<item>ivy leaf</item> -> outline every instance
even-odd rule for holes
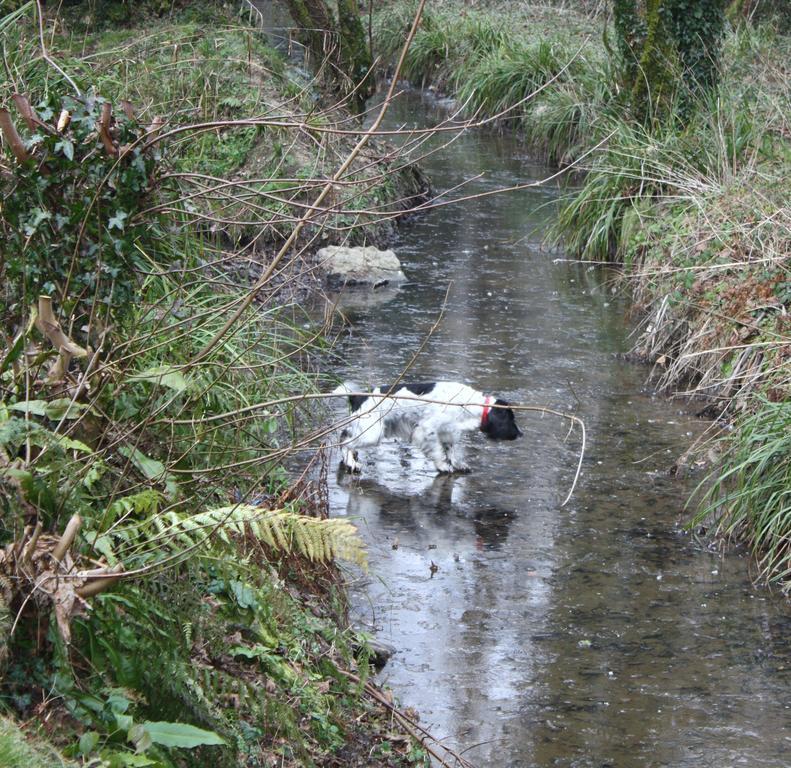
[[[40,207],[37,207],[32,210],[31,215],[27,223],[25,223],[23,229],[26,237],[30,237],[36,233],[40,224],[44,221],[52,218],[51,214]]]
[[[122,210],[118,209],[113,217],[110,218],[107,225],[108,230],[111,229],[116,228],[120,231],[124,231],[124,222],[128,217],[128,213]]]
[[[117,712],[113,712],[118,728],[125,731],[129,731],[134,725],[132,716]]]
[[[169,388],[178,392],[182,392],[189,388],[189,383],[182,373],[176,368],[167,365],[163,365],[148,369],[144,371],[130,375],[127,380],[134,382],[139,381],[149,381]]]
[[[72,450],[83,453],[89,454],[93,454],[93,449],[81,441],[64,436],[57,436],[57,442],[66,450]]]
[[[82,734],[79,740],[79,745],[78,749],[81,756],[88,756],[94,751],[99,741],[99,734],[94,731],[89,731]]]
[[[58,421],[63,418],[70,419],[76,419],[80,417],[80,412],[86,410],[88,406],[84,404],[72,402],[70,398],[58,398],[50,401],[40,400],[33,400],[16,403],[9,406],[10,410],[20,411],[30,415],[43,416],[54,421]],[[73,445],[66,445],[63,447],[90,452],[92,450],[78,441],[73,441]]]
[[[149,457],[137,448],[122,445],[119,449],[119,453],[130,460],[137,469],[149,480],[155,480],[161,478],[165,473],[165,467],[163,463]]]
[[[148,722],[143,723],[143,727],[150,737],[152,742],[167,747],[173,747],[192,748],[204,745],[222,745],[226,744],[224,739],[213,731],[204,730],[188,724],[168,722]]]
[[[73,143],[69,140],[64,138],[55,145],[55,150],[58,151],[59,149],[68,160],[73,160],[74,156],[74,148]]]
[[[129,446],[120,446],[119,453],[130,460],[137,469],[149,480],[160,481],[164,482],[167,496],[174,500],[178,495],[179,488],[174,476],[166,471],[165,465],[161,462],[147,456],[141,451],[136,448]]]

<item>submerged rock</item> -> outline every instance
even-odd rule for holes
[[[319,250],[316,256],[319,267],[322,271],[329,286],[334,287],[357,285],[371,286],[377,288],[384,285],[401,283],[406,280],[399,261],[393,250],[380,250],[373,246],[359,247],[328,246]]]
[[[370,663],[377,669],[383,668],[389,660],[397,651],[396,647],[383,641],[376,639],[369,639],[368,646],[371,652]]]

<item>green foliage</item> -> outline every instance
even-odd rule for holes
[[[40,294],[57,295],[66,311],[80,317],[90,313],[90,308],[104,306],[106,323],[119,304],[129,303],[137,284],[135,273],[141,264],[134,245],[158,222],[152,218],[140,219],[139,212],[150,203],[158,156],[140,143],[141,127],[122,114],[115,119],[116,143],[132,147],[117,157],[105,150],[97,131],[105,99],[91,95],[84,99],[58,98],[53,90],[48,99],[35,105],[36,113],[48,127],[30,132],[25,144],[31,157],[15,168],[15,182],[4,199],[2,221],[8,256],[3,263],[2,273],[4,300],[12,318],[18,318],[24,306]],[[60,131],[53,129],[61,110],[67,110],[71,118],[67,129]]]
[[[284,63],[256,33],[212,3],[191,4],[181,19],[125,29],[131,3],[71,4],[64,24],[47,3],[42,21],[55,68],[42,57],[33,3],[0,20],[5,72],[0,98],[10,105],[13,92],[27,93],[45,127],[21,130],[32,159],[4,161],[2,225],[11,245],[3,265],[4,333],[0,346],[0,545],[15,541],[28,523],[42,523],[39,563],[50,564],[53,544],[74,514],[83,522],[66,559],[78,570],[123,566],[124,576],[87,600],[88,610],[70,614],[71,644],[65,647],[48,599],[34,595],[18,615],[7,578],[0,572],[0,662],[5,701],[23,720],[59,723],[56,737],[70,759],[100,768],[266,765],[305,766],[342,761],[363,730],[364,753],[393,730],[341,671],[352,668],[365,677],[367,657],[357,663],[334,562],[342,556],[364,565],[362,544],[348,520],[326,520],[319,486],[305,479],[294,489],[283,463],[315,442],[320,409],[300,397],[317,389],[314,354],[322,345],[320,333],[304,311],[282,298],[294,287],[279,274],[229,330],[223,327],[266,261],[262,247],[287,235],[296,211],[350,140],[265,125],[261,116],[277,114],[325,127],[333,118],[318,112],[306,82],[287,80]],[[392,177],[363,183],[332,204],[341,212],[329,222],[346,236],[364,218],[343,208],[382,205],[402,195]],[[69,360],[43,321],[37,324],[28,305],[42,289],[54,293],[53,309],[64,333],[90,350]],[[180,134],[166,142],[168,166],[136,140],[157,115]],[[261,125],[192,131],[191,123],[256,116]],[[354,175],[380,176],[374,155],[367,155]],[[245,237],[262,249],[230,254],[229,243]],[[0,730],[0,764],[16,760]],[[155,0],[141,8],[144,24],[157,9],[172,13]],[[116,112],[102,141],[102,105]],[[63,106],[70,110],[71,124],[56,128]],[[25,765],[58,764],[35,759],[24,752]],[[107,148],[107,138],[121,149],[120,158]],[[75,89],[86,98],[64,97]]]
[[[622,66],[622,79],[626,90],[631,93],[631,104],[635,115],[644,122],[664,118],[670,113],[678,90],[684,105],[690,96],[699,95],[715,87],[718,80],[721,42],[724,30],[725,14],[725,0],[615,0],[613,7],[616,41]]]
[[[374,79],[371,73],[372,59],[356,0],[338,0],[331,4],[326,0],[284,0],[286,5],[297,28],[312,54],[314,68],[325,81],[344,96],[351,96],[352,108],[359,113],[363,110],[367,99],[374,93],[375,87]]]
[[[691,523],[696,526],[713,518],[719,535],[729,538],[742,538],[749,542],[759,560],[762,576],[769,581],[777,582],[786,591],[791,590],[791,402],[773,402],[761,400],[754,413],[744,415],[737,421],[734,433],[721,441],[725,451],[723,466],[714,471],[704,483],[707,487],[700,510]]]
[[[141,500],[153,506],[159,502],[156,498],[142,499],[140,494],[120,500],[126,508],[130,503],[136,514],[128,524],[114,526],[109,534],[102,532],[93,545],[101,550],[111,564],[119,560],[118,553],[123,553],[123,558],[128,564],[139,567],[149,563],[154,558],[200,555],[202,550],[209,550],[214,558],[234,553],[239,542],[248,534],[269,547],[271,552],[281,555],[293,553],[312,562],[328,564],[339,558],[365,565],[365,551],[353,525],[344,519],[317,519],[287,510],[269,510],[250,505],[240,504],[189,515],[173,511],[151,513],[150,505],[146,515],[139,515]]]
[[[0,450],[7,456],[19,456],[30,450],[36,455],[36,467],[19,463],[0,466],[0,483],[15,486],[18,496],[37,509],[43,523],[49,527],[54,527],[60,516],[83,513],[89,508],[91,487],[101,473],[101,466],[91,448],[81,441],[51,431],[35,421],[8,416],[0,402]],[[23,518],[24,507],[20,508],[12,495],[0,494],[0,507],[3,513],[0,528],[0,541],[6,544],[18,530]]]
[[[688,105],[687,124],[681,129],[674,118],[648,125],[624,119],[616,104],[608,105],[590,89],[591,98],[585,102],[594,109],[594,117],[575,117],[590,127],[588,142],[607,139],[586,164],[587,172],[581,187],[570,195],[550,236],[585,258],[606,261],[632,259],[635,253],[630,240],[643,228],[634,224],[643,220],[648,206],[673,206],[676,215],[693,206],[701,207],[706,196],[724,194],[733,179],[743,175],[751,185],[756,166],[768,166],[762,173],[767,192],[775,178],[789,162],[788,145],[782,140],[784,116],[790,104],[787,86],[776,86],[774,75],[758,82],[754,70],[756,60],[766,62],[768,51],[776,51],[781,60],[787,44],[762,31],[744,30],[728,40],[726,48],[729,65],[724,72],[719,94],[705,92]],[[534,131],[547,131],[548,125],[540,119]],[[764,215],[758,211],[742,213],[749,218]],[[576,115],[587,114],[580,106]],[[539,102],[532,119],[544,102]],[[681,108],[670,107],[671,114]]]
[[[407,55],[403,72],[404,76],[415,82],[430,83],[441,86],[453,78],[457,84],[462,80],[465,67],[471,65],[479,58],[513,41],[503,24],[496,21],[486,14],[469,13],[462,16],[427,8]],[[377,45],[385,58],[390,59],[400,52],[404,38],[411,25],[415,9],[414,4],[396,5],[377,14],[375,36]]]
[[[468,110],[486,115],[497,114],[524,102],[527,97],[550,80],[557,77],[573,58],[573,52],[558,42],[543,40],[532,46],[513,42],[492,50],[478,57],[464,73],[463,77],[456,76],[456,84],[460,100],[468,105]],[[581,64],[579,60],[574,63],[561,82],[567,81]]]
[[[598,130],[595,124],[600,110],[614,99],[611,90],[612,76],[600,49],[586,41],[581,34],[557,26],[555,18],[523,21],[482,12],[468,11],[460,15],[443,6],[438,9],[427,8],[404,65],[404,75],[415,82],[429,83],[452,94],[465,106],[466,112],[484,118],[503,113],[502,121],[519,128],[532,146],[553,161],[571,162]],[[392,59],[400,49],[414,13],[414,3],[400,3],[385,9],[376,15],[375,40],[384,57]],[[525,99],[540,89],[534,97]]]
[[[89,30],[95,31],[99,29],[116,28],[120,26],[134,24],[142,27],[148,22],[152,24],[161,23],[160,19],[190,4],[182,0],[120,0],[64,0],[63,5],[63,12],[70,25],[82,32]],[[204,14],[204,20],[213,20],[213,16],[206,17],[205,2],[191,4],[197,6],[195,12]]]
[[[690,75],[693,90],[704,91],[713,88],[718,81],[720,52],[725,22],[725,0],[665,0],[665,13],[669,16],[668,27],[677,48],[684,71]]]
[[[342,62],[342,70],[345,76],[350,79],[347,90],[359,89],[355,96],[356,109],[359,113],[364,109],[366,100],[373,95],[375,88],[374,75],[370,72],[373,63],[356,0],[337,0],[338,33],[340,40],[340,54]]]
[[[215,733],[188,724],[168,722],[148,722],[142,724],[143,731],[154,744],[159,744],[166,747],[193,748],[206,745],[216,746],[225,744],[224,740]]]

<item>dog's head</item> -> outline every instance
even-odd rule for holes
[[[492,407],[489,411],[485,423],[481,425],[481,431],[491,439],[504,440],[513,440],[523,435],[516,423],[514,414],[507,401],[496,399],[494,405],[504,407]]]

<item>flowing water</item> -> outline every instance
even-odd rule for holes
[[[516,402],[576,411],[585,421],[590,434],[581,482],[569,504],[559,507],[572,479],[579,441],[557,417],[520,414],[525,437],[513,443],[493,443],[476,434],[469,439],[470,476],[440,477],[413,448],[392,442],[361,452],[365,465],[361,476],[331,478],[332,514],[354,518],[370,548],[370,575],[352,591],[356,623],[399,649],[379,675],[403,703],[419,710],[421,722],[479,766],[782,766],[791,764],[791,613],[787,603],[750,583],[748,558],[710,552],[683,529],[685,499],[691,486],[669,476],[674,461],[706,427],[686,406],[645,392],[646,370],[620,357],[629,346],[630,320],[606,273],[555,261],[540,242],[561,190],[551,185],[439,208],[402,228],[396,247],[410,282],[399,290],[346,310],[351,323],[338,373],[364,385],[393,381],[420,348],[408,380],[456,379]],[[467,195],[546,176],[513,139],[471,132],[423,163],[437,190],[468,182]],[[390,124],[425,125],[436,119],[434,106],[413,93],[397,104]]]

